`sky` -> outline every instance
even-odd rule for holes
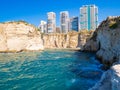
[[[79,16],[80,14],[79,8],[83,6],[81,5],[85,5],[96,4],[94,5],[98,6],[99,13],[98,14],[99,23],[105,19],[109,16],[119,16],[120,14],[120,0],[0,0],[0,22],[13,21],[23,20],[35,25],[36,26],[38,26],[39,25],[41,20],[43,20],[47,21],[47,12],[51,12],[51,11],[56,13],[56,19],[57,26],[59,26],[60,18],[59,20],[60,15],[60,11],[69,11],[70,17],[75,16]]]

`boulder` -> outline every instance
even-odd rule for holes
[[[107,71],[102,75],[101,80],[92,88],[88,90],[120,90],[120,64],[116,64],[112,66],[110,70]]]

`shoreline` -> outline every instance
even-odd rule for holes
[[[92,53],[97,51],[93,51],[81,50],[81,48],[44,48],[44,50],[25,50],[15,51],[17,50],[9,51],[0,51],[0,53],[14,53],[27,52],[41,52],[47,50],[63,50],[74,51],[87,52],[91,52]]]
[[[77,51],[81,51],[81,49],[79,48],[46,48],[42,51],[47,50],[64,50]]]
[[[43,50],[27,50],[15,51],[0,51],[0,54],[5,53],[15,53],[28,52],[41,52],[47,50],[63,50],[76,51],[82,51],[80,49],[74,48],[47,48]]]

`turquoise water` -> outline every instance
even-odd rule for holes
[[[47,51],[39,52],[31,52],[11,53],[3,54],[5,53],[0,54],[0,90],[87,90],[95,84],[100,78],[103,72],[104,71],[100,69],[101,65],[96,59],[95,61],[95,54],[93,53],[86,53],[74,51],[60,50],[45,50]]]

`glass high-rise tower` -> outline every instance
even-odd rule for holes
[[[70,20],[70,32],[71,30],[78,31],[79,31],[79,21],[78,17],[72,17]]]
[[[98,24],[98,7],[94,5],[83,5],[80,9],[80,30],[95,30],[97,28]]]

